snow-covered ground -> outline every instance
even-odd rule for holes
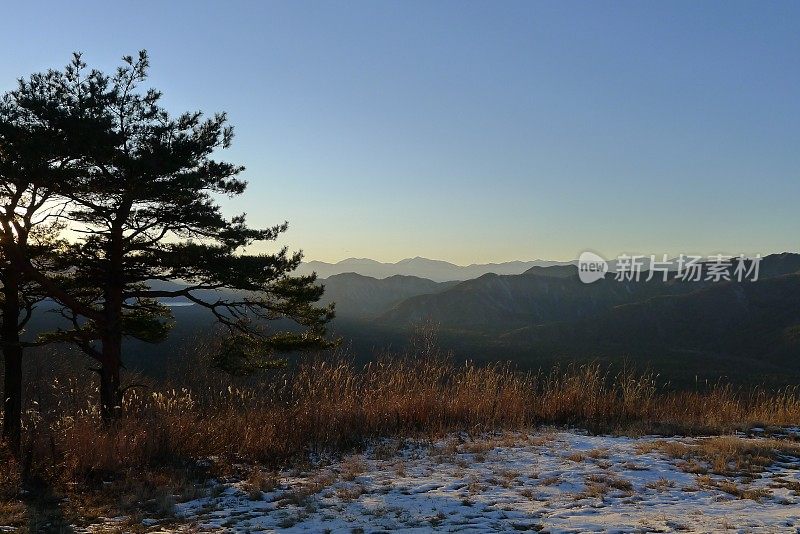
[[[737,498],[712,486],[727,478],[710,474],[712,484],[698,482],[698,475],[679,470],[679,462],[657,451],[646,452],[636,444],[652,442],[654,438],[632,438],[584,435],[566,432],[528,434],[518,433],[476,437],[457,435],[433,443],[418,441],[385,441],[361,453],[332,463],[322,462],[305,472],[281,472],[272,488],[270,481],[230,483],[217,490],[217,495],[177,505],[180,516],[204,530],[263,531],[367,532],[393,530],[426,532],[432,530],[467,532],[552,531],[711,531],[725,529],[797,532],[800,525],[800,497],[788,487],[800,483],[797,461],[776,463],[755,479],[732,479],[740,488],[764,490],[760,501]],[[258,484],[269,491],[258,492]],[[774,484],[777,479],[789,484]]]
[[[193,529],[230,532],[431,532],[502,532],[525,531],[566,532],[620,531],[629,532],[716,531],[727,529],[744,532],[800,532],[800,458],[786,457],[752,477],[691,474],[678,466],[683,462],[642,446],[659,438],[634,438],[584,435],[576,432],[538,431],[530,433],[508,433],[470,437],[462,433],[435,442],[415,440],[381,442],[362,453],[331,462],[320,460],[306,471],[282,472],[273,480],[252,476],[250,481],[222,483],[206,497],[177,505],[177,511],[182,523]],[[759,500],[738,498],[714,486],[726,481],[735,482],[737,487],[753,491]],[[695,439],[669,438],[691,444]],[[156,532],[160,525],[150,523]]]

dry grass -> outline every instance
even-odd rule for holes
[[[739,499],[748,499],[756,501],[760,501],[765,497],[769,496],[771,492],[764,488],[746,488],[739,485],[735,482],[730,480],[723,480],[714,484],[714,487]]]
[[[691,460],[684,462],[678,464],[678,468],[683,471],[687,473],[696,474],[705,474],[708,472],[708,468],[704,465],[692,458]]]
[[[250,472],[247,478],[244,480],[242,485],[251,500],[260,500],[263,493],[274,491],[280,484],[280,478],[274,473],[266,472],[260,468],[254,467]]]
[[[650,375],[611,374],[595,364],[536,374],[514,372],[508,365],[456,364],[444,357],[389,357],[358,367],[347,361],[309,361],[268,380],[236,380],[214,375],[188,377],[184,386],[128,390],[119,422],[101,429],[90,385],[64,378],[38,390],[38,403],[26,411],[24,447],[30,475],[60,491],[115,487],[118,508],[147,500],[159,515],[168,515],[173,502],[192,490],[186,480],[170,480],[165,495],[149,494],[154,483],[146,482],[143,488],[123,487],[127,480],[148,480],[142,473],[169,472],[191,479],[214,457],[211,476],[235,474],[248,481],[253,498],[274,484],[267,474],[236,473],[235,465],[277,466],[306,457],[309,451],[347,452],[377,437],[391,438],[375,455],[387,459],[400,449],[404,436],[436,437],[455,430],[477,433],[488,430],[525,428],[541,424],[573,425],[597,431],[639,433],[664,431],[697,434],[729,431],[755,426],[780,426],[800,423],[800,395],[794,388],[779,391],[739,390],[721,384],[702,391],[678,392],[659,389]],[[701,472],[703,464],[718,472],[751,471],[792,452],[767,439],[754,443],[721,437],[698,445],[650,445],[685,461],[688,471]],[[480,463],[493,447],[510,438],[500,435],[495,442],[452,441],[441,454],[444,461],[452,451],[472,453]],[[19,493],[20,468],[2,455],[5,469],[0,472],[0,501],[8,501]],[[364,467],[352,464],[341,475],[344,480],[356,479]],[[585,453],[595,462],[602,461],[608,451],[596,450]],[[403,476],[404,467],[398,462],[398,476]]]
[[[476,479],[472,478],[468,484],[467,488],[469,495],[475,495],[481,493],[487,489],[487,485],[480,482]]]
[[[601,459],[609,459],[609,451],[606,449],[591,449],[587,454],[588,457],[596,460]]]
[[[545,422],[590,427],[603,431],[677,429],[684,433],[724,432],[753,425],[784,425],[800,423],[800,396],[793,389],[770,394],[762,392],[737,392],[729,387],[715,387],[706,392],[658,392],[649,377],[603,374],[597,364],[544,375],[518,374],[505,365],[456,365],[445,359],[399,358],[370,363],[359,369],[349,363],[317,361],[301,365],[281,381],[236,387],[205,383],[199,387],[145,392],[133,391],[126,397],[122,419],[112,427],[100,431],[96,413],[91,409],[52,411],[36,414],[36,431],[30,434],[32,454],[40,466],[53,468],[71,480],[88,474],[209,457],[220,457],[276,464],[309,450],[346,450],[371,438],[424,434],[434,436],[453,430],[517,429]],[[466,443],[460,447],[466,452],[485,453],[491,445]],[[602,458],[605,451],[589,451],[589,458]]]
[[[645,471],[650,469],[648,467],[637,464],[634,462],[630,461],[623,463],[623,467],[626,469],[634,471]]]
[[[407,476],[407,472],[406,472],[404,463],[402,460],[398,460],[395,464],[395,473],[398,478],[404,478]]]
[[[698,475],[696,480],[698,488],[715,489],[722,491],[740,499],[748,499],[758,501],[765,497],[770,495],[771,492],[765,488],[748,488],[738,485],[734,480],[716,480],[708,475]]]
[[[610,488],[616,489],[627,492],[631,491],[633,487],[630,481],[620,477],[607,475],[595,474],[588,476],[586,480],[587,484],[602,484]]]
[[[787,479],[783,476],[773,476],[771,481],[769,485],[772,488],[785,488],[789,490],[792,494],[796,496],[800,496],[800,481],[791,480]]]
[[[675,487],[675,482],[662,477],[655,481],[649,482],[644,486],[649,489],[653,489],[657,491],[662,492]]]
[[[339,499],[344,502],[349,502],[358,499],[365,491],[364,487],[358,484],[351,486],[345,486],[337,488],[336,494]]]
[[[594,498],[603,499],[610,489],[607,485],[600,483],[588,482],[583,492],[577,494],[574,499],[578,500],[588,498]]]
[[[373,459],[380,460],[388,460],[397,456],[403,448],[405,444],[403,440],[399,439],[393,439],[377,444],[373,449],[372,453]]]
[[[620,477],[606,475],[594,474],[586,477],[585,483],[586,485],[585,490],[577,495],[577,499],[588,498],[602,498],[613,489],[620,491],[625,495],[628,496],[633,494],[633,486],[630,481]]]
[[[341,463],[341,479],[347,481],[353,481],[360,475],[365,472],[367,467],[363,460],[358,455],[352,455],[343,459]]]
[[[2,441],[0,441],[0,463],[3,467],[0,470],[0,502],[7,501],[14,498],[20,493],[22,481],[20,467],[18,463],[3,445]]]
[[[685,460],[679,467],[686,472],[704,474],[709,470],[715,474],[730,476],[742,476],[762,472],[769,466],[778,461],[798,462],[800,458],[800,443],[786,440],[770,439],[750,439],[731,436],[720,436],[698,440],[691,444],[674,441],[661,440],[639,445],[639,452],[660,451],[674,458]]]
[[[18,500],[0,500],[0,524],[5,527],[9,527],[15,529],[21,529],[27,520],[27,512],[24,503]]]
[[[278,507],[284,507],[288,505],[301,506],[308,504],[309,497],[318,494],[336,482],[336,476],[330,472],[322,472],[310,481],[296,486],[283,493],[277,501]]]

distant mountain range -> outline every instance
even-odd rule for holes
[[[335,303],[337,317],[352,319],[373,319],[407,299],[416,296],[426,294],[435,294],[450,288],[460,283],[456,281],[444,282],[438,282],[414,276],[393,275],[383,279],[379,279],[350,272],[330,276],[321,282],[325,287],[325,292],[321,301],[322,304]]]
[[[541,351],[551,351],[555,353],[584,352],[600,355],[626,354],[638,357],[646,356],[687,355],[695,357],[694,365],[708,368],[709,362],[701,356],[711,354],[729,356],[725,366],[728,372],[734,372],[733,362],[757,361],[759,366],[773,365],[775,374],[797,372],[800,367],[800,272],[763,277],[754,282],[712,284],[692,292],[662,294],[609,307],[597,314],[572,320],[533,324],[501,335],[501,341],[510,346],[535,346]]]
[[[555,266],[547,268],[536,267],[519,275],[505,275],[487,274],[475,279],[462,282],[445,291],[408,298],[382,315],[379,321],[398,326],[407,326],[426,320],[434,321],[443,328],[506,331],[525,326],[550,322],[575,320],[596,314],[613,306],[666,293],[691,291],[695,287],[690,284],[666,284],[662,282],[617,282],[609,278],[590,284],[580,282],[576,266]]]
[[[610,276],[592,284],[581,283],[575,265],[534,266],[519,275],[484,274],[478,278],[450,284],[426,284],[418,279],[399,278],[380,280],[354,275],[328,278],[325,282],[330,299],[337,302],[340,332],[353,339],[368,336],[373,347],[382,340],[400,340],[424,320],[438,324],[443,343],[464,356],[481,359],[510,358],[525,366],[598,358],[620,361],[628,357],[635,365],[648,366],[665,376],[684,382],[696,376],[709,378],[736,375],[736,379],[777,383],[800,382],[800,254],[783,253],[763,258],[758,282],[682,282],[674,279],[619,283]],[[369,299],[354,296],[368,286]]]
[[[398,326],[411,325],[425,319],[432,320],[444,327],[457,329],[474,328],[496,331],[505,331],[548,323],[579,320],[626,304],[647,302],[656,297],[691,295],[686,301],[706,295],[701,291],[708,290],[712,294],[720,288],[751,287],[760,288],[759,282],[728,283],[694,282],[682,282],[673,278],[665,282],[656,277],[650,282],[616,281],[610,276],[589,285],[579,280],[576,266],[571,265],[547,267],[533,267],[520,275],[505,275],[487,274],[472,280],[463,281],[444,290],[410,297],[389,309],[377,319],[381,322]],[[778,254],[763,258],[760,268],[760,281],[800,272],[800,254]]]
[[[320,278],[327,278],[331,276],[346,273],[354,273],[379,279],[383,279],[393,276],[411,276],[428,279],[436,282],[459,281],[473,279],[488,273],[507,275],[520,274],[535,266],[542,267],[548,267],[556,265],[566,265],[575,262],[563,262],[544,260],[522,261],[515,261],[500,263],[476,264],[461,266],[445,261],[416,257],[402,260],[395,263],[384,263],[369,259],[361,258],[350,258],[334,263],[315,261],[302,263],[295,273],[300,274],[309,274],[315,271]]]
[[[580,281],[576,265],[557,262],[517,262],[463,267],[419,258],[391,265],[359,259],[330,266],[351,269],[357,264],[381,271],[383,278],[350,272],[327,275],[318,282],[326,287],[322,303],[336,303],[336,316],[330,331],[342,337],[352,356],[361,361],[388,350],[402,350],[415,328],[422,322],[437,323],[441,347],[452,350],[457,357],[479,360],[510,360],[523,367],[536,368],[569,361],[603,360],[620,362],[627,359],[638,367],[648,367],[677,383],[689,384],[695,377],[713,379],[724,376],[740,381],[786,384],[800,384],[800,254],[785,253],[764,257],[758,282],[684,282],[673,279],[618,283],[611,275],[590,285]],[[130,341],[125,348],[132,368],[154,370],[181,359],[180,354],[206,335],[213,335],[213,316],[195,305],[172,308],[177,326],[166,343],[156,346]],[[36,316],[28,335],[58,326],[60,317],[55,313]],[[484,273],[463,281],[451,279],[487,270],[519,270],[514,274]],[[391,269],[424,271],[437,279],[390,273]],[[154,286],[173,288],[181,285],[154,281]],[[304,268],[321,271],[319,262],[309,262]],[[227,294],[211,292],[205,297],[218,298]]]

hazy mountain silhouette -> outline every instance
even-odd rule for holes
[[[364,360],[389,347],[401,347],[416,324],[429,320],[439,323],[441,343],[459,356],[482,360],[509,359],[526,368],[568,360],[606,359],[619,361],[627,357],[636,364],[648,366],[668,378],[685,382],[700,376],[710,378],[728,375],[740,380],[763,380],[778,384],[800,380],[800,254],[787,253],[768,256],[761,261],[759,282],[727,283],[688,283],[676,281],[618,282],[611,276],[591,284],[581,283],[574,265],[532,266],[517,275],[486,274],[466,281],[439,282],[418,277],[395,275],[380,279],[353,273],[337,274],[319,282],[326,286],[324,302],[336,302],[337,318],[331,326],[332,332],[343,337],[356,358]],[[173,307],[177,327],[165,344],[155,345],[126,341],[126,360],[133,368],[155,369],[179,358],[183,347],[215,329],[213,315],[197,306]],[[39,331],[65,325],[57,314],[37,314],[26,335],[31,338]],[[177,283],[153,282],[154,287],[169,289],[181,287]]]
[[[573,266],[534,268],[520,275],[506,276],[489,275],[463,282],[436,294],[415,296],[402,302],[377,319],[380,326],[407,330],[424,319],[438,322],[450,343],[479,357],[480,353],[503,355],[527,366],[569,360],[630,358],[634,363],[647,365],[676,380],[686,381],[695,376],[713,377],[738,375],[749,380],[787,383],[800,377],[800,255],[787,253],[768,256],[761,261],[759,281],[686,283],[673,279],[666,281],[616,282],[611,276],[592,284],[581,283]]]
[[[688,283],[671,280],[663,282],[657,277],[649,282],[616,282],[610,274],[604,279],[591,284],[582,284],[577,275],[577,267],[570,265],[543,267],[534,266],[521,275],[485,275],[473,280],[467,280],[439,293],[412,297],[400,303],[381,317],[380,322],[401,327],[427,319],[432,320],[447,328],[476,328],[492,331],[499,331],[556,321],[572,321],[598,313],[617,305],[640,301],[657,296],[689,293],[707,286],[707,282]],[[800,268],[800,255],[787,253],[768,256],[761,261],[760,272],[761,279],[797,272]],[[646,272],[641,278],[646,279]]]
[[[555,321],[570,321],[593,315],[616,305],[639,300],[666,293],[692,291],[692,287],[658,282],[617,282],[610,278],[587,285],[580,281],[575,266],[558,266],[531,270],[519,275],[500,275],[488,274],[475,279],[462,282],[450,289],[434,294],[416,296],[403,301],[379,318],[382,323],[403,327],[430,319],[445,328],[466,328],[490,331],[505,331],[524,326]]]
[[[401,260],[395,263],[384,263],[369,259],[359,258],[349,258],[336,263],[330,263],[318,261],[311,261],[300,265],[296,272],[300,274],[309,274],[315,271],[320,278],[327,278],[334,275],[346,273],[354,273],[375,278],[381,279],[397,275],[425,278],[437,282],[469,280],[488,273],[503,274],[520,274],[535,266],[546,267],[557,265],[566,265],[573,262],[560,262],[544,260],[522,261],[515,261],[500,263],[476,264],[461,266],[445,261],[417,257]]]
[[[331,276],[321,281],[325,287],[325,292],[321,302],[325,304],[332,302],[336,303],[336,314],[338,318],[373,318],[385,312],[397,304],[410,297],[425,294],[433,294],[451,287],[459,282],[435,282],[428,279],[411,276],[394,275],[383,279],[379,279],[354,273],[344,273]]]
[[[533,353],[586,358],[595,357],[619,359],[624,356],[636,361],[644,359],[658,371],[674,377],[684,375],[724,376],[749,375],[756,381],[763,380],[775,383],[796,381],[800,374],[800,273],[762,278],[755,282],[713,284],[688,294],[656,296],[642,301],[616,305],[594,316],[572,321],[533,325],[500,335],[499,342],[506,347],[535,347]]]

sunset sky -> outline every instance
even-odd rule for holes
[[[799,2],[391,2],[387,1],[343,2],[75,2],[43,7],[36,2],[8,4],[0,21],[0,90],[12,89],[17,77],[68,63],[72,51],[83,51],[89,65],[112,70],[123,56],[146,48],[151,55],[151,85],[162,90],[169,110],[227,111],[236,131],[234,146],[219,156],[246,166],[250,189],[241,198],[223,201],[230,213],[246,212],[253,226],[290,221],[285,243],[312,259],[334,261],[353,256],[388,261],[419,255],[463,264],[518,259],[571,259],[587,248],[611,257],[620,253],[768,253],[800,249],[800,8]]]

